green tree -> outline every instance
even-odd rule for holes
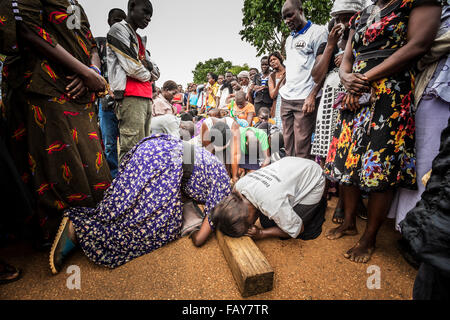
[[[233,73],[233,75],[238,75],[240,72],[246,70],[244,71],[249,71],[250,69],[250,67],[246,63],[242,66],[234,66],[228,70],[226,70]]]
[[[214,59],[210,59],[204,62],[199,62],[196,66],[192,73],[194,74],[194,78],[193,82],[197,84],[205,83],[207,75],[210,72],[214,73],[218,75],[220,74],[224,74],[229,71],[236,75],[240,72],[244,70],[249,70],[250,68],[247,63],[242,66],[234,65],[230,61],[226,61],[222,58],[216,58]]]
[[[198,84],[206,82],[206,78],[208,73],[210,72],[214,73],[218,75],[223,74],[231,68],[232,68],[232,62],[226,61],[222,58],[217,58],[213,59],[210,59],[204,62],[199,62],[196,66],[194,70],[192,71],[194,75],[194,83]]]
[[[289,36],[289,30],[282,20],[281,11],[285,0],[244,0],[243,15],[243,30],[240,31],[241,39],[248,42],[257,49],[258,56],[276,51],[280,51],[285,54],[284,50],[286,38]],[[331,18],[329,14],[333,4],[333,0],[304,0],[303,5],[306,18],[317,24],[323,25],[328,22]]]

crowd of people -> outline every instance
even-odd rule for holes
[[[376,0],[368,7],[362,0],[335,0],[331,12],[331,21],[323,27],[305,19],[302,0],[285,0],[281,15],[291,33],[286,40],[285,57],[277,51],[261,58],[260,66],[235,74],[209,72],[202,84],[190,83],[185,87],[172,80],[165,81],[159,89],[155,84],[162,72],[146,48],[147,39],[139,35],[138,30],[147,28],[154,13],[150,0],[128,0],[128,13],[118,8],[110,9],[108,17],[109,30],[106,37],[94,38],[86,14],[76,0],[35,1],[15,0],[0,9],[3,63],[2,92],[1,163],[3,200],[14,203],[14,210],[2,217],[1,236],[14,232],[29,237],[37,250],[50,250],[50,269],[54,275],[61,270],[68,255],[78,246],[93,263],[115,268],[183,236],[190,236],[195,246],[202,246],[216,228],[231,237],[249,236],[255,240],[272,237],[314,240],[321,234],[328,201],[333,195],[339,198],[332,220],[337,226],[325,232],[329,241],[358,233],[356,221],[358,216],[366,220],[365,230],[354,246],[344,253],[344,257],[356,263],[367,263],[374,253],[378,231],[387,217],[396,218],[396,229],[404,235],[398,248],[410,264],[420,267],[414,290],[414,299],[447,298],[450,286],[450,219],[448,190],[448,122],[450,114],[449,77],[449,3],[437,0]],[[0,262],[0,284],[20,279],[20,270],[4,262]],[[68,26],[68,17],[75,6],[81,14],[79,27]],[[438,208],[428,215],[418,208],[431,197]],[[432,242],[423,236],[430,233]]]

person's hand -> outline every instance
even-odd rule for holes
[[[343,32],[342,24],[336,24],[332,29],[329,34],[328,36],[327,43],[333,47],[334,48],[337,44]]]
[[[315,97],[311,95],[309,95],[306,99],[303,106],[302,111],[306,114],[310,114],[310,113],[314,112],[315,108],[316,108]]]
[[[360,107],[359,100],[360,96],[351,94],[347,94],[344,98],[342,104],[343,108],[346,110],[355,111],[359,109]]]
[[[341,77],[341,81],[345,88],[348,92],[354,95],[360,95],[365,92],[369,92],[370,90],[369,82],[367,77],[359,73],[344,73]]]
[[[253,225],[251,226],[250,226],[245,235],[246,236],[248,236],[254,240],[258,240],[263,238],[263,234],[262,229],[254,225]]]
[[[335,57],[334,62],[337,67],[340,67],[341,63],[342,65],[343,58],[343,54],[339,54],[339,55]]]
[[[67,76],[66,78],[70,81],[71,81],[68,86],[67,84],[66,90],[67,96],[72,99],[76,99],[79,97],[84,95],[88,90],[85,85],[82,79],[77,75],[73,75],[71,76]]]
[[[84,74],[80,74],[80,78],[82,79],[84,84],[90,92],[101,92],[105,91],[106,87],[106,82],[104,78],[92,69],[88,68],[88,71]]]
[[[270,157],[267,157],[267,159],[266,157],[261,165],[261,168],[263,168],[269,165],[270,165],[271,161]]]

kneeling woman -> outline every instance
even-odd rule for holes
[[[305,159],[292,157],[286,157],[268,166],[243,177],[236,184],[232,194],[226,198],[215,208],[211,219],[214,226],[228,236],[237,237],[246,235],[256,239],[261,239],[270,237],[291,238],[298,238],[304,240],[311,240],[317,238],[321,233],[326,207],[326,200],[324,196],[325,179],[322,174],[322,168],[313,161]],[[254,224],[259,217],[263,229],[258,228]]]
[[[125,156],[120,166],[118,175],[109,188],[105,191],[104,198],[96,208],[72,208],[67,210],[51,250],[50,257],[50,266],[54,274],[60,271],[64,258],[78,243],[88,258],[97,264],[112,268],[117,267],[133,259],[148,253],[180,237],[183,218],[182,196],[204,204],[206,217],[202,229],[208,228],[209,214],[219,202],[231,192],[229,177],[224,166],[214,155],[202,148],[192,146],[172,136],[158,134],[144,139]],[[187,150],[192,153],[186,158]],[[197,234],[193,235],[194,243]]]

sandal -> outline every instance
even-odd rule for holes
[[[50,254],[49,261],[52,274],[57,274],[62,269],[63,261],[76,246],[70,238],[69,233],[69,223],[70,221],[68,217],[64,217],[61,223],[51,249]]]
[[[342,224],[344,220],[345,216],[345,214],[343,208],[336,207],[332,218],[332,222],[336,224]]]
[[[6,284],[14,282],[18,280],[22,277],[22,271],[19,269],[6,263],[7,262],[0,261],[0,266],[2,266],[2,271],[0,271],[0,284]]]

